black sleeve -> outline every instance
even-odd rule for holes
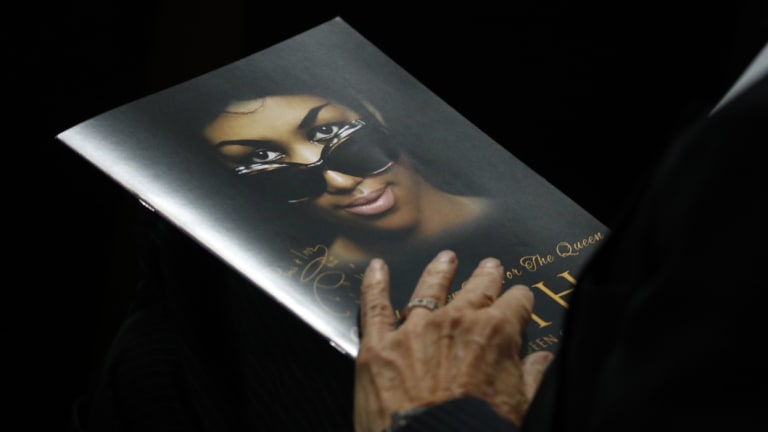
[[[564,338],[556,362],[550,365],[545,381],[555,382],[539,389],[522,429],[528,431],[649,431],[663,424],[666,430],[754,430],[756,425],[765,428],[762,399],[756,396],[764,389],[765,355],[755,354],[755,330],[764,327],[765,303],[756,299],[765,297],[763,234],[765,224],[764,195],[756,186],[764,183],[765,163],[754,152],[768,141],[768,75],[746,92],[681,135],[625,219],[615,227],[610,237],[583,273],[570,301]]]
[[[403,427],[396,429],[397,432],[423,432],[434,431],[447,432],[460,431],[465,432],[472,431],[495,432],[517,432],[516,428],[502,417],[484,401],[475,397],[462,397],[431,407],[414,417]]]

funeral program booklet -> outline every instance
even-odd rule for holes
[[[401,314],[425,265],[442,249],[453,249],[460,260],[452,291],[455,295],[481,259],[493,255],[505,266],[505,288],[518,283],[529,285],[535,294],[534,314],[525,336],[524,351],[557,350],[562,335],[560,326],[584,264],[609,233],[603,224],[514,156],[513,149],[524,142],[495,142],[379,50],[339,17],[276,45],[208,73],[91,118],[59,134],[57,138],[239,272],[351,357],[357,356],[360,286],[363,273],[371,257],[385,258],[391,272],[391,298],[397,315]]]

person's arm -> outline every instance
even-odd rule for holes
[[[381,432],[390,425],[393,414],[420,408],[427,408],[410,419],[399,431],[460,430],[512,430],[520,424],[553,354],[543,351],[531,354],[522,360],[519,356],[523,331],[530,319],[534,298],[526,286],[516,285],[500,295],[504,272],[499,261],[491,258],[482,261],[454,300],[446,304],[447,294],[456,270],[457,258],[452,251],[442,251],[426,268],[412,295],[412,299],[427,299],[421,305],[407,309],[405,321],[397,327],[389,295],[389,273],[385,263],[377,259],[372,260],[364,275],[361,300],[361,344],[356,360],[355,387],[355,427],[358,432]],[[430,308],[432,301],[437,308]]]

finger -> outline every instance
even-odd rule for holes
[[[362,330],[361,341],[375,343],[384,334],[394,329],[395,321],[389,295],[389,271],[385,261],[374,257],[370,262],[365,272],[361,286],[361,326]]]
[[[463,285],[461,290],[452,302],[453,307],[475,309],[490,306],[498,297],[502,287],[504,274],[502,265],[498,259],[492,258],[486,258],[480,262],[470,277]]]
[[[525,393],[529,401],[533,399],[549,366],[555,355],[547,351],[537,351],[526,356],[522,361],[522,371]]]
[[[497,308],[509,318],[509,321],[515,325],[514,332],[518,332],[525,328],[530,320],[533,308],[534,300],[533,294],[527,286],[518,284],[511,287],[501,295],[495,303],[490,307]]]
[[[454,252],[449,250],[444,250],[437,255],[427,266],[421,276],[411,297],[411,301],[418,299],[427,299],[436,302],[438,306],[444,306],[457,266],[457,258]],[[418,319],[427,315],[432,312],[428,308],[418,307],[407,308],[404,312],[404,317],[408,320]]]

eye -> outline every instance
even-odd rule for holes
[[[228,143],[220,147],[219,150],[223,156],[233,163],[243,165],[272,163],[285,157],[285,153],[279,149],[266,147],[263,147],[264,144],[260,142],[249,143],[245,142],[238,142],[234,143]],[[252,145],[257,143],[258,147]]]
[[[254,163],[265,163],[274,162],[282,158],[286,155],[282,152],[263,149],[253,149],[248,155],[248,161]]]
[[[339,132],[347,123],[341,122],[337,122],[321,125],[313,128],[308,131],[307,138],[310,141],[325,144],[334,140],[337,136]]]

